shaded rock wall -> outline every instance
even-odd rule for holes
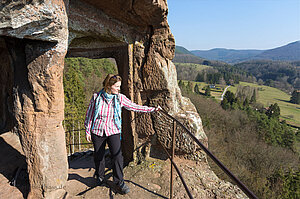
[[[62,126],[64,102],[63,84],[62,83],[64,59],[67,49],[67,40],[68,36],[66,11],[64,2],[59,0],[53,1],[36,1],[2,1],[0,13],[0,35],[4,41],[9,57],[10,64],[1,65],[1,70],[7,72],[11,77],[7,87],[4,89],[7,93],[2,95],[1,104],[6,104],[5,99],[11,101],[12,107],[8,106],[8,110],[5,114],[14,118],[14,125],[7,124],[7,120],[1,120],[5,123],[5,130],[14,132],[19,135],[24,154],[26,156],[27,168],[29,173],[30,191],[28,198],[59,198],[63,196],[65,192],[63,187],[67,179],[67,157],[65,145],[65,134]]]

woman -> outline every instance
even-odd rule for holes
[[[108,74],[103,83],[103,88],[99,93],[94,93],[89,105],[86,116],[85,122],[86,134],[86,138],[88,142],[92,141],[94,148],[94,158],[96,174],[99,184],[100,185],[106,182],[104,177],[105,167],[105,146],[107,141],[112,158],[113,168],[113,181],[116,185],[118,190],[121,194],[127,194],[130,190],[128,186],[124,183],[123,176],[123,158],[121,150],[121,108],[123,107],[130,111],[143,112],[147,112],[160,111],[160,107],[156,108],[138,105],[132,102],[124,95],[119,93],[122,80],[120,76]]]

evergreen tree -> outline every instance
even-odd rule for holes
[[[205,82],[205,80],[204,73],[200,72],[199,72],[196,77],[195,81],[200,82]]]
[[[290,171],[284,172],[282,168],[280,168],[274,172],[267,180],[267,184],[268,190],[267,194],[269,198],[274,198],[291,199],[295,199],[300,198],[300,188],[299,184],[300,180],[300,168],[297,169],[299,170],[294,171],[293,169],[289,169],[289,170]]]
[[[194,92],[197,94],[200,94],[200,90],[198,84],[196,84],[194,88]]]
[[[211,96],[211,90],[209,86],[207,86],[205,90],[205,95],[207,96]]]
[[[182,88],[186,85],[184,83],[181,79],[178,84],[179,87]]]
[[[64,130],[70,131],[73,127],[73,125],[78,123],[79,120],[80,122],[83,127],[83,118],[86,110],[85,105],[84,80],[82,77],[82,73],[78,70],[77,70],[75,66],[69,66],[65,72],[64,75],[63,82],[64,86],[65,104],[65,116],[64,125],[66,129]]]
[[[296,104],[300,104],[300,91],[298,90],[294,90],[292,94],[292,96],[290,100],[291,102]]]
[[[277,103],[273,104],[271,104],[268,109],[266,113],[266,114],[268,117],[269,118],[274,118],[279,119],[280,113],[280,109]]]
[[[221,106],[224,110],[228,110],[230,108],[230,104],[229,104],[227,99],[225,97],[221,102]]]
[[[249,105],[249,101],[247,97],[246,97],[243,103],[244,108],[245,107],[248,107]]]
[[[252,104],[256,103],[256,91],[254,88],[253,93],[251,97],[250,102]]]
[[[193,83],[189,81],[188,80],[187,89],[189,91],[193,91],[191,92],[195,91],[193,89]]]
[[[229,91],[226,91],[225,95],[224,96],[224,100],[226,98],[228,102],[228,104],[229,102],[231,106],[234,102],[237,102],[237,100],[234,95],[235,94]]]

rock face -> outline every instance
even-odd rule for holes
[[[122,91],[135,102],[152,106],[160,105],[171,114],[178,119],[182,118],[187,123],[191,130],[203,143],[207,145],[207,138],[203,130],[200,118],[191,102],[181,96],[180,90],[177,84],[177,77],[175,65],[170,61],[174,58],[175,41],[173,36],[170,31],[167,21],[167,14],[168,10],[166,1],[158,1],[150,3],[146,1],[124,1],[120,0],[108,1],[78,1],[71,1],[69,7],[69,42],[68,57],[79,57],[97,58],[112,57],[116,60],[119,72],[123,78]],[[172,129],[172,121],[164,120],[157,114],[141,114],[125,112],[123,122],[124,142],[123,146],[127,146],[124,150],[125,161],[138,160],[138,157],[144,156],[139,152],[150,154],[152,146],[149,142],[155,143],[158,138],[166,147],[170,148],[170,141]],[[175,149],[183,154],[193,153],[198,149],[192,142],[179,134],[177,143],[184,143],[184,147]]]
[[[177,84],[177,78],[175,66],[172,62],[175,48],[175,41],[167,22],[168,9],[166,0],[149,1],[107,0],[96,1],[90,0],[42,0],[20,1],[5,1],[1,3],[0,12],[0,55],[1,65],[0,96],[1,118],[0,123],[1,133],[10,131],[18,134],[20,139],[28,167],[30,187],[28,198],[61,198],[65,193],[63,188],[67,179],[67,160],[65,142],[65,136],[62,125],[64,101],[62,81],[64,60],[65,55],[72,57],[105,58],[110,57],[115,58],[118,67],[119,73],[123,78],[122,91],[134,102],[151,106],[161,105],[169,114],[181,121],[207,146],[207,138],[202,127],[201,120],[193,104],[187,99],[183,97]],[[143,115],[131,112],[123,112],[123,127],[124,137],[123,141],[125,161],[139,161],[141,157],[157,153],[157,139],[167,147],[170,148],[172,127],[172,122],[160,113]],[[177,140],[176,151],[180,154],[196,159],[199,150],[181,129],[177,128]]]
[[[64,96],[62,80],[63,74],[64,57],[67,51],[67,41],[68,35],[66,10],[64,2],[59,0],[55,1],[34,1],[2,1],[0,9],[1,22],[0,27],[1,59],[6,61],[1,63],[1,74],[8,74],[5,78],[1,80],[1,85],[6,85],[1,87],[1,106],[7,107],[1,115],[4,115],[3,120],[1,116],[1,132],[8,131],[13,131],[19,135],[24,154],[26,156],[27,168],[29,174],[30,190],[28,198],[61,198],[65,193],[63,187],[67,179],[67,157],[65,143],[65,134],[62,126],[64,102]]]

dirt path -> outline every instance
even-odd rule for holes
[[[125,195],[117,194],[112,183],[111,170],[106,171],[106,176],[109,181],[108,186],[97,186],[95,177],[93,179],[94,167],[92,152],[81,153],[81,155],[69,162],[69,176],[65,188],[68,193],[67,198],[70,199],[74,198],[101,199],[108,198],[123,199],[141,199],[164,198],[169,198],[170,166],[169,160],[164,160],[149,158],[138,165],[130,164],[124,168],[124,178],[131,190],[129,194]],[[220,180],[212,171],[206,162],[197,162],[176,157],[175,161],[180,170],[193,197],[201,199],[212,198],[216,199],[225,198],[231,199],[236,198],[247,198],[238,188],[230,183]],[[23,165],[25,160],[22,154],[17,136],[9,134],[2,134],[0,137],[1,156],[0,163],[0,198],[13,199],[26,198],[28,191],[28,176],[26,171],[22,170],[17,181],[17,187],[11,186],[10,181],[19,165]],[[174,198],[189,198],[177,174],[174,174]],[[18,148],[14,148],[7,143],[13,143]],[[109,157],[107,163],[107,168],[109,168]]]
[[[112,175],[111,170],[107,169],[106,174],[106,179],[108,176],[108,186],[97,186],[95,178],[93,178],[94,171],[93,166],[94,165],[92,155],[88,155],[86,156],[70,162],[69,177],[66,187],[68,193],[68,198],[91,198],[89,199],[98,198],[142,198],[167,198],[168,194],[168,186],[166,186],[164,182],[165,180],[169,181],[169,176],[168,171],[164,171],[166,165],[165,161],[159,160],[146,161],[140,165],[136,166],[132,165],[127,166],[124,170],[125,181],[131,190],[129,194],[125,195],[121,195],[116,193],[112,182]]]
[[[107,171],[106,175],[109,179],[109,186],[101,187],[96,185],[96,180],[92,177],[94,173],[93,164],[93,160],[91,155],[87,155],[74,161],[70,162],[69,177],[66,187],[68,194],[68,198],[87,198],[91,199],[96,198],[111,198],[120,199],[118,198],[130,199],[135,198],[140,199],[163,198],[169,198],[170,166],[169,160],[149,159],[138,165],[130,165],[124,168],[124,177],[126,182],[131,189],[130,193],[126,195],[122,195],[115,193],[112,182],[111,171]],[[237,187],[227,182],[221,180],[210,170],[208,165],[184,159],[176,158],[175,161],[180,169],[187,184],[194,198],[231,198],[247,198]],[[189,198],[178,176],[175,173],[174,190],[174,198]]]
[[[222,100],[220,101],[222,101],[225,94],[227,90],[230,86],[230,85],[226,87],[223,92],[220,99]]]

